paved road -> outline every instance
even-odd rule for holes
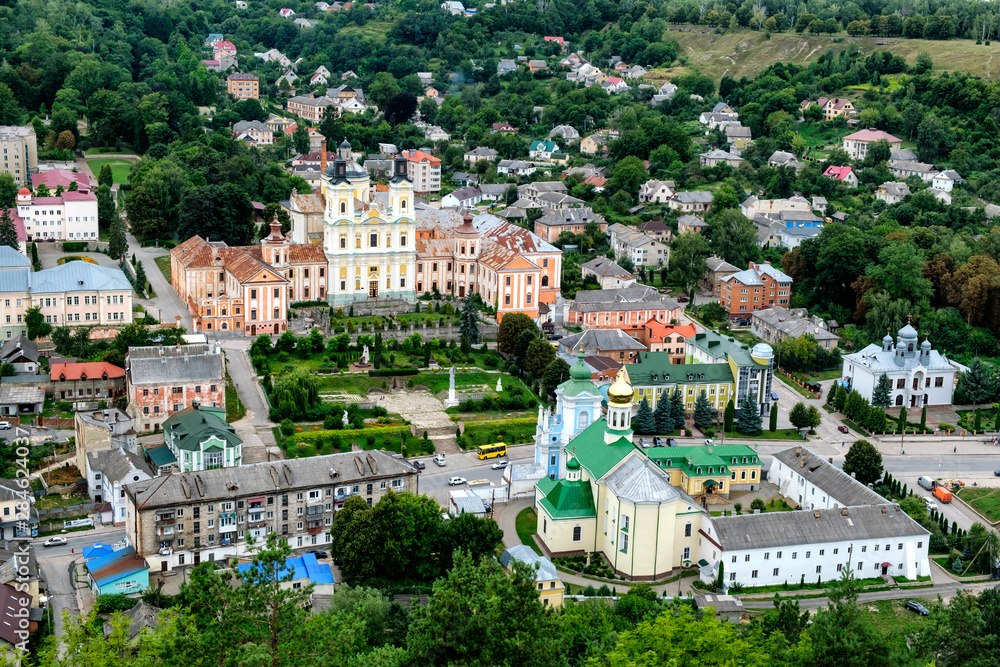
[[[997,582],[985,582],[973,584],[954,582],[936,585],[932,588],[926,588],[911,590],[899,589],[859,594],[859,602],[866,602],[880,600],[908,599],[919,598],[935,598],[939,595],[946,600],[956,595],[959,590],[977,592],[998,586]],[[800,608],[812,608],[825,607],[830,603],[829,598],[824,597],[799,599]],[[745,607],[752,609],[772,609],[774,605],[771,600],[744,600]]]
[[[459,488],[467,488],[466,484],[451,488],[448,484],[449,478],[453,476],[465,477],[469,481],[484,479],[499,485],[504,470],[493,470],[491,466],[496,459],[480,461],[475,454],[466,452],[461,454],[451,454],[446,457],[446,465],[441,468],[431,461],[431,457],[415,457],[411,460],[421,459],[427,467],[420,475],[419,484],[419,492],[433,497],[443,506],[447,506],[449,501],[448,491]],[[523,463],[533,459],[534,454],[533,445],[513,447],[508,450],[508,460],[514,463]]]

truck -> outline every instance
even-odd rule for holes
[[[918,484],[925,489],[932,492],[935,486],[935,481],[931,478],[926,476],[922,476],[918,478]]]
[[[943,486],[938,486],[932,491],[932,495],[942,502],[946,503],[950,503],[952,499],[952,493]]]

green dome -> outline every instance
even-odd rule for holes
[[[575,457],[571,457],[567,462],[566,466],[567,470],[578,470],[580,467],[580,463]]]
[[[583,361],[584,357],[582,351],[578,356],[578,362],[572,366],[570,370],[570,377],[575,380],[591,380],[591,371]]]

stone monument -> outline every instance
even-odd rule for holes
[[[366,344],[363,348],[359,361],[358,366],[369,366],[369,350]]]
[[[495,390],[498,393],[502,392],[502,376],[497,378],[498,379]]]
[[[342,417],[342,422],[343,426],[345,429],[349,428],[349,423],[348,412],[345,408],[345,410]]]
[[[455,385],[456,379],[456,367],[452,366],[449,372],[449,393],[448,398],[445,402],[445,408],[457,406],[459,402],[456,395],[456,389]]]

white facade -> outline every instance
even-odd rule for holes
[[[891,384],[890,405],[921,408],[927,405],[951,405],[956,374],[961,368],[931,347],[929,340],[919,344],[917,331],[907,324],[899,333],[894,347],[891,336],[887,335],[880,346],[872,344],[858,352],[845,356],[843,360],[843,377],[850,381],[852,389],[856,390],[870,402],[881,374],[885,373]]]
[[[17,196],[17,215],[24,221],[25,229],[29,239],[60,239],[71,240],[98,239],[98,209],[96,195],[91,193],[73,192],[65,192],[59,197],[34,197],[29,191],[23,190]]]

